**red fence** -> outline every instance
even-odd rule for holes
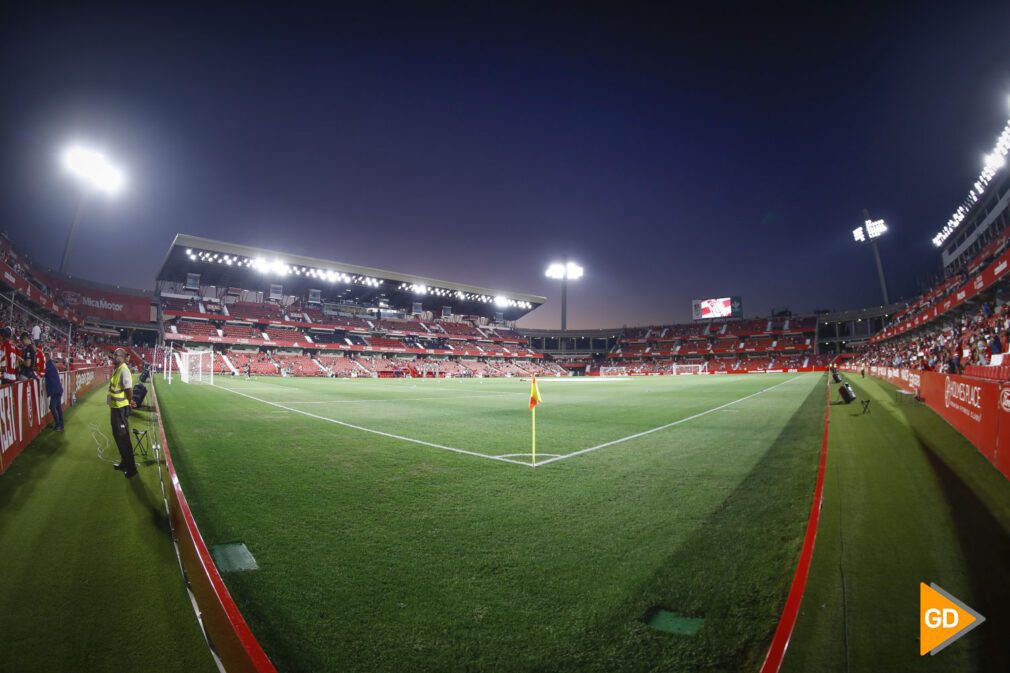
[[[21,453],[52,419],[48,407],[43,380],[17,382],[0,388],[0,474],[6,471],[15,458]],[[62,405],[65,410],[81,395],[108,379],[108,370],[104,368],[90,368],[61,373],[64,390]]]
[[[918,393],[923,402],[963,435],[1006,477],[1010,480],[1010,384],[964,376],[946,374],[935,372],[916,372],[905,369],[873,366],[868,369],[870,374],[884,379],[905,390]]]
[[[170,522],[177,542],[180,561],[189,587],[199,610],[199,616],[205,632],[224,668],[227,672],[276,673],[275,668],[252,633],[225,585],[199,530],[179,481],[165,435],[156,389],[152,386],[151,392],[158,420],[159,439],[165,459],[169,479],[166,488]]]

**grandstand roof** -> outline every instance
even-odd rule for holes
[[[546,297],[494,289],[287,253],[182,234],[177,234],[156,277],[159,282],[185,283],[188,273],[200,274],[200,284],[222,288],[231,287],[268,292],[271,284],[282,284],[284,295],[306,296],[310,289],[321,289],[323,302],[349,301],[361,305],[377,305],[382,300],[391,308],[410,309],[413,302],[421,302],[423,309],[439,315],[442,306],[450,306],[454,314],[493,317],[496,312],[502,312],[505,320],[517,320],[545,302]]]

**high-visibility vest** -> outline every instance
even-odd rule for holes
[[[126,396],[125,390],[122,386],[122,370],[128,366],[125,363],[117,366],[110,380],[108,392],[109,394],[109,405],[113,408],[120,408],[129,406],[129,401]]]

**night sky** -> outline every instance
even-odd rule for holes
[[[72,139],[94,143],[128,168],[130,187],[116,201],[94,197],[87,203],[69,271],[105,283],[150,288],[171,239],[180,232],[550,298],[520,325],[558,327],[560,288],[543,276],[545,265],[567,253],[587,269],[569,296],[569,328],[688,321],[691,298],[743,295],[745,315],[767,315],[771,309],[855,308],[881,302],[871,251],[851,241],[864,207],[892,227],[880,247],[893,298],[914,294],[918,282],[939,271],[939,254],[929,241],[966,195],[1010,112],[1010,3],[806,3],[789,12],[764,3],[682,11],[663,3],[353,4],[349,10],[314,10],[283,3],[186,13],[149,4],[47,6],[40,3],[5,3],[0,15],[3,227],[44,265],[56,266],[81,192],[58,166],[59,149]]]

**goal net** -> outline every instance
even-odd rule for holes
[[[623,366],[605,366],[601,367],[599,371],[601,376],[622,376],[627,375],[627,368]]]
[[[683,374],[701,374],[707,372],[707,363],[701,364],[675,364],[671,365],[671,373],[676,375]]]
[[[214,351],[198,350],[176,351],[175,356],[179,376],[183,383],[207,383],[213,385],[214,381],[213,363]]]

